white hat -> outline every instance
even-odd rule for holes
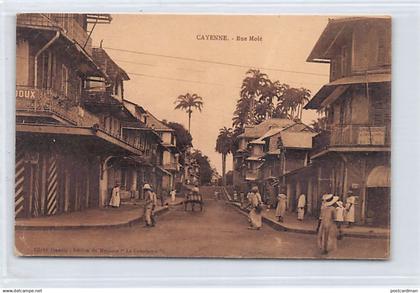
[[[257,186],[253,186],[251,190],[253,192],[259,192],[258,187]]]
[[[146,190],[146,189],[151,190],[152,189],[150,185],[146,183],[145,185],[144,183],[143,189]]]
[[[330,200],[333,196],[333,194],[325,194],[323,195],[322,196],[322,201],[326,201]]]
[[[333,196],[333,197],[325,201],[325,206],[327,207],[332,205],[338,201],[339,199],[339,197],[337,196]]]
[[[198,187],[194,187],[192,191],[195,192],[199,193],[197,192],[199,192],[199,188]]]

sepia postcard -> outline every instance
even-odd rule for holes
[[[386,16],[253,15],[87,14],[66,14],[32,13],[16,15],[16,143],[15,184],[15,255],[22,256],[147,257],[288,259],[388,259],[390,254],[391,58],[391,18]]]

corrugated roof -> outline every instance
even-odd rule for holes
[[[312,148],[312,137],[316,135],[316,133],[305,131],[303,132],[281,132],[281,141],[283,146],[287,148],[299,148],[308,149]]]
[[[259,124],[252,127],[246,127],[244,133],[238,136],[239,137],[258,138],[265,134],[266,132],[272,128],[284,128],[295,123],[294,121],[289,119],[272,118],[266,120]]]

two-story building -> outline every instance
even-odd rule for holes
[[[146,121],[146,125],[158,133],[161,139],[161,143],[159,145],[159,150],[158,163],[156,168],[161,174],[161,182],[160,187],[164,192],[168,192],[175,188],[177,182],[180,182],[180,177],[179,150],[177,149],[176,142],[175,130],[169,127],[164,123],[158,119],[151,113],[151,112],[147,111]]]
[[[309,159],[309,152],[312,146],[312,137],[316,134],[314,130],[300,121],[295,121],[287,119],[269,119],[253,127],[246,128],[244,133],[239,136],[239,158],[240,162],[245,161],[241,170],[245,175],[245,184],[241,185],[235,184],[241,191],[245,191],[249,189],[249,185],[256,184],[259,186],[264,200],[268,203],[272,203],[281,186],[288,186],[290,195],[292,192],[291,187],[293,183],[287,181],[287,174],[297,169],[307,166]],[[293,196],[289,196],[290,204],[293,208],[294,203]],[[238,160],[238,156],[235,156],[234,160]],[[245,160],[241,157],[246,154]]]
[[[327,125],[326,130],[314,137],[311,158],[315,176],[312,183],[315,193],[320,195],[328,191],[338,195],[345,201],[349,189],[358,196],[356,215],[358,223],[369,223],[381,225],[389,225],[390,181],[391,75],[391,19],[384,17],[351,17],[331,19],[312,50],[307,61],[326,63],[330,65],[330,82],[322,87],[305,106],[306,109],[322,110],[326,113]]]
[[[113,157],[143,156],[141,150],[124,140],[117,126],[108,120],[100,113],[95,113],[94,107],[88,107],[86,103],[90,90],[94,91],[94,83],[98,82],[104,92],[113,79],[93,59],[92,41],[89,36],[88,24],[109,22],[112,18],[108,15],[90,14],[21,14],[17,16],[16,51],[16,157],[15,180],[15,217],[37,217],[82,210],[86,208],[102,206],[107,202],[109,191],[108,170]],[[121,108],[119,114],[131,119],[127,111]]]
[[[233,184],[244,191],[248,188],[248,183],[251,181],[255,181],[259,176],[257,167],[261,164],[262,154],[260,150],[264,144],[263,142],[257,140],[272,128],[282,128],[293,124],[294,122],[288,119],[282,119],[273,118],[266,120],[259,124],[254,126],[247,126],[242,134],[239,135],[237,139],[238,148],[233,155]],[[255,150],[253,155],[252,146],[255,146]],[[250,144],[253,140],[254,143]]]

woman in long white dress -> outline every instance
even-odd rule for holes
[[[337,247],[337,227],[335,222],[336,216],[336,207],[333,205],[339,200],[338,196],[332,196],[325,199],[324,207],[321,213],[322,218],[320,227],[318,233],[317,238],[318,246],[322,254],[326,254],[336,249]]]
[[[347,222],[349,228],[355,221],[355,201],[356,199],[352,191],[349,191],[348,194],[345,207],[345,222]]]
[[[305,194],[301,194],[298,199],[297,211],[298,215],[298,220],[303,221],[305,212],[306,198]]]
[[[262,210],[261,206],[262,202],[261,196],[258,190],[258,187],[254,186],[248,196],[248,199],[250,203],[251,207],[251,209],[249,213],[250,225],[249,229],[253,229],[258,230],[262,227],[262,216],[261,212]]]
[[[283,222],[287,206],[287,195],[283,193],[280,193],[277,198],[278,202],[277,201],[277,206],[275,214],[277,219],[279,222]]]
[[[112,190],[111,198],[110,199],[109,206],[113,207],[114,208],[118,208],[120,205],[121,200],[120,193],[120,187],[118,183],[116,183]]]

